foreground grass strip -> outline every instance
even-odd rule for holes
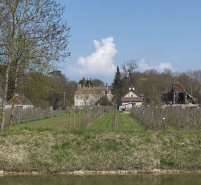
[[[147,170],[156,168],[161,169],[197,170],[201,170],[201,132],[189,132],[179,131],[175,132],[135,131],[126,131],[122,132],[118,130],[114,131],[97,131],[93,130],[83,131],[64,131],[43,129],[37,130],[26,130],[20,131],[8,131],[0,132],[0,136],[1,140],[0,145],[0,162],[1,170],[10,171],[32,171],[55,172],[82,170]]]

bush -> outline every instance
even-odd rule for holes
[[[149,107],[145,109],[143,109],[135,108],[131,109],[130,114],[134,117],[138,119],[144,125],[149,129],[154,130],[165,130],[170,129],[189,130],[197,130],[201,129],[201,110],[198,108],[193,108],[183,109],[180,107],[169,107],[165,109],[163,108],[153,107]]]
[[[14,113],[13,120],[13,124],[19,124],[24,122],[36,120],[48,118],[53,117],[59,116],[63,115],[63,114],[62,110],[58,110],[44,109],[44,110],[40,108],[29,108],[22,110],[24,109],[15,108]],[[6,109],[5,124],[6,125],[8,125],[10,118],[11,111],[10,109]],[[1,120],[1,116],[0,118]]]

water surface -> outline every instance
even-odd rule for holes
[[[18,175],[14,176],[14,175],[5,176],[1,176],[0,179],[0,185],[200,185],[201,183],[201,174],[193,174],[171,175],[149,175],[144,175],[91,175],[35,175],[37,176],[25,175],[24,176]]]

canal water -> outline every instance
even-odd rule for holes
[[[144,175],[91,175],[38,175],[34,176],[26,175],[21,176],[19,175],[0,176],[0,185],[201,185],[201,174],[194,174],[172,175],[149,175]]]

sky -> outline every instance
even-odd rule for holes
[[[106,83],[112,83],[114,78],[117,66],[121,67],[123,63],[135,59],[138,66],[137,70],[142,72],[148,69],[155,69],[159,72],[163,72],[166,67],[174,72],[185,72],[188,70],[194,70],[201,69],[201,4],[201,0],[55,0],[66,7],[63,17],[63,20],[68,22],[68,24],[71,28],[70,34],[73,36],[69,38],[68,48],[71,54],[65,61],[59,64],[61,72],[70,80],[78,81],[84,77],[86,78],[99,79]]]

